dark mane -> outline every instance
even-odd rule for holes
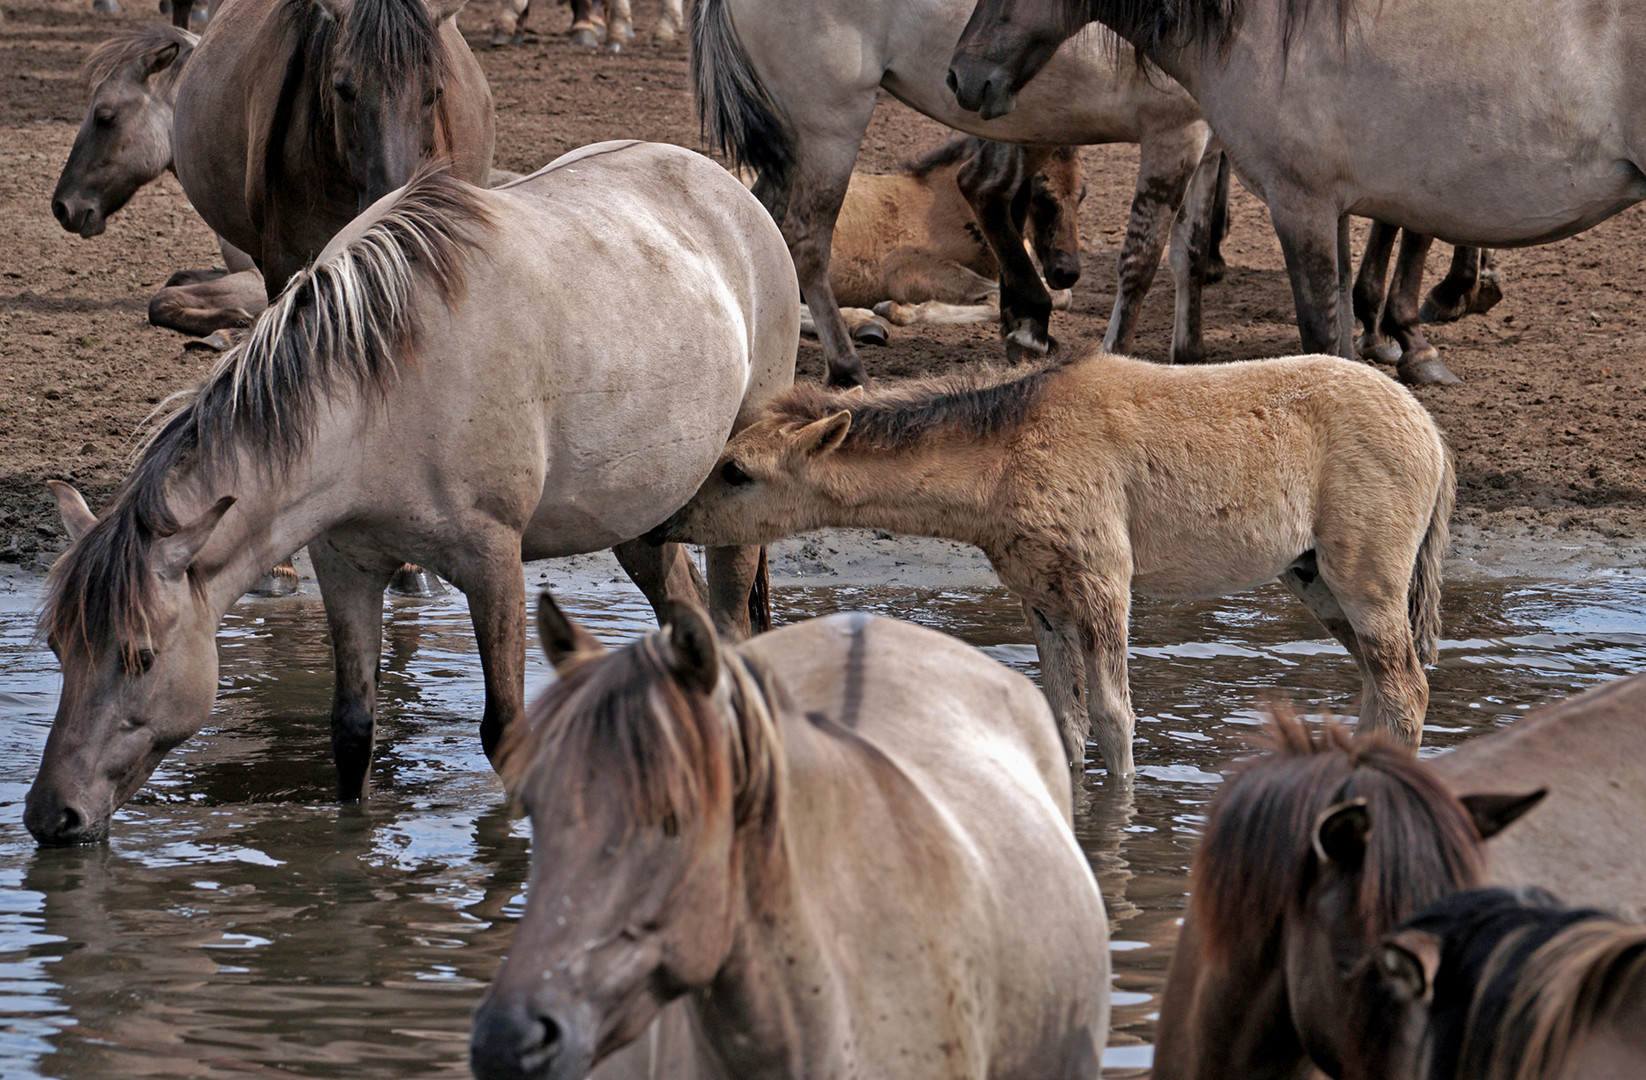
[[[1054,0],[1063,18],[1063,32],[1070,37],[1094,20],[1105,24],[1137,49],[1141,57],[1153,58],[1180,49],[1211,46],[1220,52],[1226,50],[1242,25],[1252,0]],[[1354,13],[1356,0],[1256,0],[1281,7],[1283,56],[1288,52],[1297,34],[1317,9],[1325,9],[1336,19],[1339,39],[1346,39],[1348,22]]]
[[[352,66],[380,73],[387,85],[398,86],[415,77],[436,80],[445,74],[447,60],[436,19],[422,0],[351,0],[341,24],[320,0],[285,0],[278,14],[294,47],[289,56],[264,146],[265,193],[272,200],[285,173],[283,148],[294,124],[305,122],[310,140],[331,140],[332,73],[339,60],[349,60]],[[296,105],[303,89],[309,89],[310,116],[298,117]]]
[[[631,828],[668,822],[683,835],[702,841],[706,833],[697,827],[706,811],[730,795],[736,824],[755,823],[765,835],[776,826],[783,771],[779,738],[769,707],[768,676],[740,657],[729,656],[722,662],[722,678],[729,688],[734,722],[728,723],[712,696],[680,683],[670,667],[670,647],[663,632],[653,632],[614,652],[589,655],[562,665],[557,681],[534,702],[525,720],[505,732],[496,764],[506,788],[517,797],[552,791],[568,795],[580,816],[592,790],[620,800]]]
[[[1467,811],[1426,766],[1404,749],[1379,737],[1351,741],[1346,731],[1332,722],[1313,730],[1288,716],[1276,716],[1269,727],[1272,750],[1244,765],[1215,801],[1195,862],[1191,912],[1208,953],[1226,956],[1242,938],[1269,943],[1276,941],[1284,918],[1302,898],[1314,879],[1313,833],[1319,815],[1330,806],[1354,798],[1365,798],[1373,826],[1367,844],[1359,905],[1369,940],[1442,895],[1478,884],[1482,874],[1481,840]]]
[[[1432,1078],[1464,1076],[1498,1080],[1533,1080],[1564,1075],[1567,1058],[1596,1023],[1603,1022],[1646,969],[1646,928],[1596,910],[1564,908],[1542,890],[1479,889],[1446,897],[1402,925],[1438,937],[1442,943],[1429,1014]]]
[[[490,225],[490,215],[470,187],[434,168],[425,168],[377,221],[331,258],[298,274],[241,343],[224,355],[213,374],[146,440],[135,467],[98,521],[53,567],[41,626],[61,646],[80,639],[94,655],[115,640],[130,641],[144,634],[152,605],[150,556],[153,543],[182,527],[167,503],[168,480],[175,470],[187,468],[210,483],[233,482],[243,445],[256,445],[258,466],[277,476],[290,467],[310,439],[324,404],[342,394],[381,395],[395,381],[398,365],[413,359],[417,334],[417,278],[423,278],[448,305],[463,293],[463,254],[478,241],[472,231]]]
[[[82,67],[79,78],[89,92],[129,65],[144,59],[173,43],[179,47],[178,57],[170,67],[173,72],[181,69],[183,60],[199,40],[196,35],[161,22],[150,22],[127,27],[93,48]]]
[[[881,382],[866,390],[842,391],[802,382],[770,403],[769,416],[806,424],[844,410],[852,415],[851,427],[843,445],[903,450],[939,433],[957,433],[973,439],[988,439],[1016,429],[1025,422],[1051,378],[1086,359],[1083,352],[1069,350],[1035,366],[1011,367],[980,365],[933,377]]]
[[[938,169],[962,163],[976,154],[983,140],[977,136],[955,135],[917,158],[903,164],[900,171],[909,177],[923,179]]]

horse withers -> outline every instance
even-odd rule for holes
[[[430,171],[345,229],[178,412],[162,423],[100,518],[64,483],[54,489],[74,543],[53,569],[43,628],[62,665],[65,687],[24,816],[33,835],[48,844],[95,840],[167,751],[206,723],[216,693],[218,620],[261,571],[307,543],[327,611],[337,667],[332,722],[341,798],[361,798],[371,757],[384,587],[403,559],[420,560],[467,593],[487,688],[481,734],[488,753],[524,707],[525,603],[521,561],[600,549],[637,537],[681,505],[701,483],[730,434],[753,420],[764,401],[791,382],[798,335],[798,291],[784,242],[757,201],[717,164],[681,148],[630,142],[586,146],[516,183],[488,191]],[[764,564],[757,549],[710,552],[710,591],[717,618],[734,634],[751,629],[750,586]],[[628,566],[656,604],[689,580],[690,559],[632,543]],[[644,284],[657,319],[609,326],[591,298]]]
[[[1388,731],[1409,748],[1419,743],[1429,690],[1422,666],[1437,655],[1441,566],[1456,487],[1450,455],[1431,417],[1407,390],[1363,364],[1326,357],[1296,357],[1211,366],[1167,367],[1093,351],[1072,351],[1036,367],[980,370],[844,393],[803,384],[770,404],[761,419],[733,439],[698,495],[650,536],[658,540],[758,544],[823,526],[859,526],[957,540],[979,546],[1023,606],[1038,647],[1047,695],[1061,726],[1070,766],[1083,765],[1089,733],[1112,776],[1131,776],[1134,716],[1126,677],[1130,595],[1197,597],[1224,595],[1278,578],[1348,651],[1362,672],[1361,729]]]
[[[532,821],[533,849],[527,907],[507,957],[475,1015],[470,1060],[480,1080],[528,1077],[575,1079],[641,1033],[670,1000],[683,1000],[710,1075],[785,1077],[1099,1077],[1109,1011],[1108,929],[1101,894],[1071,830],[1071,785],[1048,707],[1030,682],[947,635],[894,620],[850,613],[794,624],[727,648],[698,609],[679,605],[659,631],[610,653],[543,599],[539,635],[560,676],[504,742],[502,776]]]

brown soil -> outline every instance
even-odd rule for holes
[[[86,106],[75,74],[88,49],[122,22],[153,18],[152,0],[127,0],[124,16],[93,17],[87,0],[6,0],[0,28],[0,560],[32,562],[63,545],[60,526],[42,483],[48,476],[73,479],[97,505],[123,474],[135,431],[156,404],[209,372],[214,354],[184,349],[180,336],[146,325],[146,301],[173,270],[215,263],[215,245],[170,176],[137,195],[101,237],[86,242],[57,228],[47,203]],[[1449,434],[1460,463],[1459,518],[1490,528],[1590,529],[1615,537],[1639,535],[1646,524],[1646,460],[1636,434],[1646,413],[1646,307],[1639,269],[1646,246],[1646,211],[1636,208],[1562,244],[1501,254],[1507,297],[1492,313],[1433,330],[1431,335],[1464,385],[1418,391]],[[607,138],[630,137],[699,145],[682,48],[658,52],[643,44],[617,56],[573,51],[560,33],[568,16],[552,7],[536,15],[540,36],[521,47],[488,50],[489,0],[461,15],[497,98],[497,166],[528,171],[571,147]],[[1260,203],[1236,190],[1227,279],[1209,293],[1206,318],[1211,356],[1220,360],[1294,353],[1298,339],[1279,249]],[[1115,258],[1135,177],[1135,147],[1093,147],[1084,151],[1090,191],[1083,212],[1087,274],[1076,290],[1076,310],[1054,320],[1053,332],[1065,343],[1101,338],[1111,301]],[[1001,354],[993,331],[977,327],[899,332],[888,349],[869,350],[864,359],[877,377],[916,373]],[[943,137],[940,127],[887,100],[865,140],[862,167],[887,170]],[[1145,311],[1136,352],[1163,358],[1170,334],[1171,289],[1165,272]],[[613,318],[632,318],[644,310],[644,297],[612,297]],[[822,360],[814,343],[801,346],[801,375],[818,377]],[[637,12],[644,33],[654,10],[642,1]]]

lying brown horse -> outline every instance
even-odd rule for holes
[[[1388,730],[1409,747],[1419,743],[1428,693],[1422,665],[1437,653],[1440,570],[1455,487],[1450,456],[1432,419],[1410,393],[1364,364],[1327,357],[1296,357],[1211,366],[1167,367],[1097,352],[1073,353],[1031,369],[986,369],[844,393],[804,384],[773,401],[762,418],[731,440],[701,491],[650,537],[710,543],[762,543],[823,526],[865,526],[976,544],[1025,608],[1071,766],[1083,764],[1088,731],[1113,777],[1133,774],[1133,714],[1126,676],[1130,595],[1221,596],[1278,578],[1347,649],[1362,672],[1361,729]]]
[[[1031,682],[935,630],[862,614],[835,615],[782,628],[726,649],[700,610],[678,605],[661,631],[609,653],[543,598],[538,632],[560,675],[502,747],[504,781],[532,818],[533,852],[526,911],[507,957],[475,1015],[470,1060],[479,1080],[581,1080],[601,1060],[637,1037],[670,1000],[683,999],[710,1075],[786,1078],[1098,1078],[1106,1039],[1109,995],[1108,927],[1100,892],[1071,830],[1071,788],[1050,714]]]
[[[478,185],[486,183],[493,150],[492,100],[483,74],[453,21],[461,0],[238,0],[220,10],[177,83],[173,138],[175,171],[191,203],[218,235],[249,255],[263,274],[271,301],[297,271],[314,259],[332,236],[369,205],[406,182],[421,163],[433,157],[448,162],[453,175]]]
[[[1297,722],[1277,721],[1275,751],[1245,767],[1218,797],[1195,860],[1191,897],[1162,1000],[1153,1075],[1159,1080],[1211,1080],[1228,1076],[1293,1077],[1310,1059],[1333,1076],[1351,1051],[1339,1044],[1356,986],[1345,976],[1375,957],[1380,935],[1444,895],[1488,883],[1544,886],[1581,905],[1638,906],[1646,889],[1646,761],[1638,748],[1646,709],[1646,676],[1621,680],[1525,717],[1513,726],[1422,763],[1372,740],[1351,742],[1331,727],[1312,735]]]
[[[1453,895],[1417,914],[1384,940],[1376,962],[1364,965],[1351,1031],[1344,1032],[1340,1080],[1617,1080],[1646,1076],[1646,927],[1601,911],[1563,907],[1544,890],[1481,889]]]

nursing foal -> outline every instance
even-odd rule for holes
[[[1089,731],[1112,775],[1131,776],[1133,717],[1127,681],[1127,629],[1130,593],[1182,598],[1223,595],[1278,578],[1348,650],[1363,672],[1360,730],[1387,730],[1409,747],[1419,743],[1428,692],[1422,665],[1437,655],[1440,577],[1456,485],[1450,455],[1430,415],[1406,390],[1363,364],[1317,355],[1201,367],[1166,367],[1101,352],[1072,353],[1032,369],[982,369],[857,392],[801,385],[771,401],[760,420],[733,437],[696,497],[648,536],[656,542],[762,543],[823,526],[862,526],[963,541],[980,547],[1023,606],[1036,638],[1047,695],[1059,720],[1071,766],[1082,764]]]

